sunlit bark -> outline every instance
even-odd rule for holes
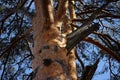
[[[61,32],[59,31],[58,27],[61,27],[63,22],[62,18],[63,19],[66,13],[68,2],[67,0],[64,0],[64,2],[61,0],[61,2],[63,6],[62,8],[60,7],[59,6],[58,13],[55,17],[55,19],[54,20],[54,15],[51,0],[35,0],[36,10],[37,15],[36,16],[33,20],[34,39],[34,45],[33,52],[34,58],[32,62],[32,66],[34,70],[35,69],[37,68],[38,70],[34,79],[37,80],[67,80],[71,80],[69,74],[69,70],[70,68],[68,64],[68,57],[66,55],[67,51],[64,46],[63,48],[61,45],[63,44],[59,44],[60,42],[62,43],[62,41],[59,41],[59,37]],[[62,14],[60,14],[61,12],[62,10]]]
[[[70,52],[72,53],[68,55],[69,60],[68,60],[70,68],[69,73],[72,79],[73,80],[77,80],[77,76],[76,63],[75,50],[74,49]],[[70,2],[69,7],[70,16],[71,20],[75,18],[76,18],[76,16],[74,8],[75,1],[73,0],[69,0],[69,4]],[[74,24],[75,24],[75,23],[74,22]],[[71,26],[71,28],[72,28],[72,27]],[[73,29],[74,29],[74,28],[73,27]]]

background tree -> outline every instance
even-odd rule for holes
[[[32,79],[39,80],[44,80],[48,79],[52,80],[56,79],[65,80],[78,80],[76,79],[85,80],[89,80],[94,79],[94,77],[98,75],[105,74],[105,72],[109,72],[110,76],[109,80],[116,80],[120,79],[120,64],[119,66],[120,59],[119,54],[120,56],[120,29],[119,25],[120,13],[119,9],[120,1],[118,0],[60,0],[17,0],[19,1],[13,0],[10,1],[6,0],[1,0],[0,3],[0,68],[1,80],[28,80]],[[97,68],[99,68],[99,64],[101,64],[104,63],[104,66],[102,70],[98,72]]]

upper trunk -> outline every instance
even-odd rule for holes
[[[34,79],[37,80],[71,80],[77,80],[76,74],[75,73],[74,76],[76,78],[74,78],[69,74],[72,74],[68,71],[72,68],[69,65],[69,59],[71,57],[66,56],[67,52],[66,47],[65,49],[66,39],[61,37],[61,31],[60,29],[63,23],[68,5],[68,1],[66,0],[61,0],[60,5],[64,4],[63,5],[63,8],[58,7],[58,12],[54,20],[54,16],[52,4],[51,0],[33,0],[35,1],[36,9],[36,16],[33,20],[34,39],[34,46],[33,50],[34,58],[32,63],[33,69],[37,68],[38,70],[36,75]],[[62,10],[62,16],[60,13]],[[75,65],[74,68],[76,69]],[[74,72],[76,73],[76,71]]]

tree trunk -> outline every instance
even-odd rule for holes
[[[33,70],[37,68],[37,70],[36,74],[34,78],[34,80],[77,80],[77,74],[72,74],[75,76],[73,76],[69,73],[71,72],[70,69],[72,69],[69,63],[70,59],[70,56],[66,56],[67,52],[66,47],[65,49],[66,42],[66,38],[64,37],[63,39],[61,36],[61,31],[60,29],[63,23],[63,21],[65,17],[67,8],[68,8],[68,1],[66,0],[61,0],[59,4],[58,11],[55,16],[53,11],[52,0],[34,0],[35,2],[36,11],[36,15],[33,19],[32,24],[33,22],[34,40],[34,45],[33,52],[34,58],[32,62],[32,64]],[[74,69],[73,73],[76,73],[76,65],[75,67],[74,65]],[[75,60],[75,59],[73,60],[74,62]],[[62,4],[62,9],[61,7]],[[74,63],[75,66],[75,62]]]

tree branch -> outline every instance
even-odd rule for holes
[[[97,23],[93,25],[92,26],[87,28],[85,27],[79,28],[74,34],[74,32],[71,34],[67,36],[67,43],[66,47],[68,51],[68,53],[70,52],[75,45],[81,41],[91,33],[94,31],[97,31],[99,28],[99,24]],[[67,54],[67,55],[68,55],[69,54]]]
[[[95,63],[92,65],[86,66],[83,72],[80,80],[92,80],[94,74],[98,66],[99,60],[101,59],[97,59]]]
[[[94,26],[91,26],[94,27],[94,28],[89,28],[88,30],[87,28],[93,21],[98,16],[99,13],[101,13],[101,10],[105,8],[110,3],[108,2],[107,3],[102,5],[101,7],[94,12],[93,13],[88,20],[81,25],[81,27],[79,29],[76,30],[67,36],[67,44],[66,47],[68,51],[68,53],[71,51],[71,49],[79,42],[87,36],[92,32],[98,29],[98,24],[95,24]],[[80,39],[79,36],[82,36]],[[94,29],[94,28],[96,28]],[[81,31],[83,31],[81,32]],[[81,34],[83,34],[81,35]],[[84,27],[84,28],[83,27]],[[83,35],[83,36],[82,36]],[[68,54],[67,55],[68,55]]]
[[[0,21],[1,22],[3,22],[13,14],[14,14],[14,12],[18,9],[22,9],[22,8],[25,4],[27,1],[28,0],[26,0],[22,3],[21,4],[18,8],[14,9],[16,10],[13,9],[9,12],[7,16],[5,16],[5,18],[1,20]]]
[[[104,14],[96,17],[96,19],[109,17],[113,18],[120,19],[120,15],[116,15],[108,13],[106,14]],[[76,22],[83,22],[89,20],[89,18],[84,18],[86,19],[74,19],[71,21]]]
[[[79,62],[80,62],[82,69],[83,71],[85,67],[84,68],[84,63],[82,61],[79,57],[76,50],[75,51],[75,55]]]
[[[61,21],[65,15],[66,13],[67,8],[68,10],[68,0],[60,0],[57,13],[56,14],[56,19],[57,21]]]
[[[16,37],[9,47],[10,48],[8,48],[4,51],[1,53],[0,58],[1,60],[4,56],[4,55],[12,49],[14,48],[12,47],[15,47],[17,43],[21,40],[26,38],[32,30],[32,28],[31,28],[27,31],[26,32],[26,33],[20,37],[18,36]]]
[[[97,33],[97,32],[94,32],[94,34],[97,34],[101,40],[103,40],[104,43],[107,45],[105,41],[106,40],[109,43],[110,46],[107,46],[113,48],[114,46],[113,44],[111,44],[111,42],[114,42],[117,46],[116,46],[117,48],[120,49],[120,43],[113,39],[112,39],[110,35],[107,34]],[[106,39],[104,40],[104,39]],[[103,39],[102,39],[103,38]]]
[[[91,39],[93,38],[88,37],[83,40],[90,43],[91,43],[97,46],[106,52],[112,57],[118,61],[119,63],[120,61],[120,57],[112,51],[104,46],[100,43],[99,42],[99,41]]]

